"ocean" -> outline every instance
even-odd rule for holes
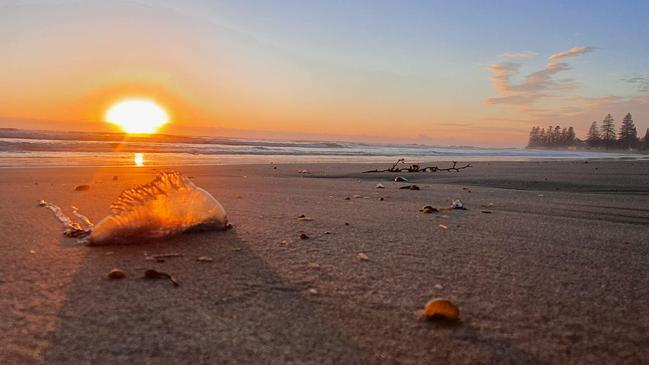
[[[404,157],[408,163],[431,161],[517,161],[539,159],[632,159],[649,157],[645,155],[597,152],[578,150],[536,150],[513,148],[484,148],[460,146],[454,147],[445,147],[410,144],[371,144],[347,142],[295,141],[203,137],[190,137],[166,135],[146,136],[132,136],[116,133],[40,131],[0,128],[0,167],[108,166],[149,165],[188,165],[314,162],[392,162]]]

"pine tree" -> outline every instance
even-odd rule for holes
[[[601,138],[598,126],[596,121],[593,121],[589,129],[587,136],[586,142],[589,147],[596,147],[600,145],[601,143]]]
[[[627,149],[635,147],[638,141],[637,135],[637,131],[630,113],[627,113],[623,120],[622,124],[620,128],[618,143],[621,148]]]
[[[559,140],[560,140],[559,144],[562,146],[567,146],[568,140],[568,133],[567,128],[562,128]]]
[[[572,126],[568,128],[566,135],[566,140],[565,145],[568,146],[575,146],[576,144],[576,135],[573,127]]]
[[[601,131],[600,137],[601,136],[602,143],[606,148],[610,148],[614,146],[616,141],[616,134],[615,129],[614,120],[611,114],[607,114],[602,122]]]
[[[529,135],[528,146],[526,147],[535,147],[539,146],[539,133],[540,127],[536,126],[534,127],[532,127],[532,128]]]
[[[559,146],[560,144],[561,127],[557,125],[554,129],[553,132],[552,146]]]
[[[648,128],[645,134],[644,139],[644,148],[645,150],[649,150],[649,128]]]

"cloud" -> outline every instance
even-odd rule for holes
[[[530,58],[535,56],[539,54],[538,53],[533,51],[509,51],[511,52],[506,52],[502,54],[503,57],[512,58]]]
[[[549,57],[549,63],[555,63],[562,59],[571,57],[575,57],[580,55],[592,52],[596,47],[576,47],[566,51],[560,52],[553,54]]]
[[[543,69],[528,74],[522,82],[518,83],[513,83],[512,78],[518,74],[522,64],[519,62],[501,62],[488,66],[493,75],[491,80],[499,96],[485,99],[485,104],[491,105],[495,104],[528,105],[534,103],[540,99],[552,96],[564,91],[574,89],[577,85],[576,81],[569,78],[559,79],[555,79],[555,74],[572,69],[571,65],[563,61],[568,58],[575,57],[591,52],[596,48],[592,47],[577,47],[569,50],[553,54],[548,58],[548,62]]]
[[[649,93],[649,76],[637,76],[635,77],[628,78],[624,79],[624,78],[621,80],[636,86],[638,92],[643,93]]]

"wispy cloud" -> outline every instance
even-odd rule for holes
[[[512,58],[530,58],[535,56],[539,54],[538,53],[533,51],[509,51],[511,52],[506,52],[502,54],[503,57]]]
[[[549,57],[549,63],[556,63],[561,59],[578,56],[584,54],[592,52],[596,47],[576,47],[566,51],[560,52],[553,54]]]
[[[649,76],[636,76],[634,77],[628,78],[624,78],[621,80],[631,84],[632,84],[636,87],[637,91],[641,93],[649,93]]]
[[[543,69],[528,74],[522,82],[516,84],[511,80],[518,74],[522,64],[519,62],[501,62],[488,66],[493,75],[491,80],[499,96],[485,99],[485,104],[491,104],[529,105],[542,98],[553,96],[562,91],[574,89],[576,85],[576,81],[569,78],[559,79],[555,79],[555,74],[572,69],[569,63],[561,61],[568,58],[575,57],[591,52],[596,48],[593,47],[577,47],[569,50],[553,54],[548,58],[548,62]]]

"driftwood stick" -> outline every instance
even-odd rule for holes
[[[402,158],[396,161],[390,168],[383,170],[377,170],[379,169],[365,171],[362,173],[388,172],[398,173],[401,172],[437,172],[441,171],[452,172],[452,171],[459,172],[460,170],[472,167],[471,163],[467,163],[462,166],[458,166],[458,162],[454,161],[452,166],[447,168],[441,168],[437,166],[420,167],[418,164],[413,164],[408,167],[404,168],[398,168],[399,163],[405,163],[405,159]]]

